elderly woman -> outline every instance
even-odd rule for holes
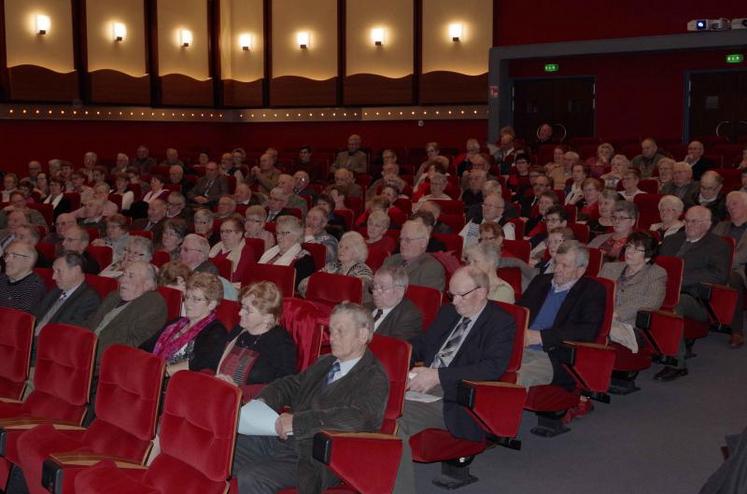
[[[637,187],[641,178],[641,172],[636,168],[630,168],[625,171],[622,181],[623,190],[619,192],[620,196],[625,200],[630,201],[634,201],[635,195],[644,194],[646,193]]]
[[[597,236],[589,243],[589,247],[598,248],[603,251],[605,262],[612,262],[621,258],[622,252],[628,237],[634,230],[638,217],[638,207],[633,203],[628,201],[620,200],[615,204],[614,212],[612,216],[613,222],[613,232]]]
[[[600,195],[598,203],[598,216],[596,219],[592,218],[587,221],[590,231],[592,237],[608,233],[613,229],[613,215],[615,206],[620,199],[619,195],[616,191],[608,189],[604,189]]]
[[[367,220],[367,237],[366,241],[369,249],[375,249],[382,248],[391,253],[395,251],[396,243],[394,239],[386,235],[390,225],[390,217],[383,211],[372,211]]]
[[[317,243],[325,246],[326,250],[325,263],[327,264],[333,262],[337,258],[338,240],[326,231],[327,221],[327,215],[325,210],[319,207],[314,207],[306,214],[305,242],[310,242]]]
[[[228,259],[231,263],[231,281],[237,282],[246,269],[253,263],[253,259],[251,249],[246,249],[246,243],[244,239],[244,227],[243,223],[239,217],[230,217],[222,222],[220,229],[220,235],[222,240],[213,246],[209,253],[209,257],[215,259]]]
[[[200,208],[195,211],[193,218],[194,229],[195,233],[207,239],[211,246],[214,245],[220,241],[219,234],[213,230],[214,222],[214,214],[208,208]]]
[[[430,190],[428,194],[422,196],[413,206],[413,212],[416,212],[425,202],[433,200],[451,200],[451,197],[444,192],[448,184],[447,175],[437,172],[432,174],[430,181]]]
[[[537,202],[537,214],[527,220],[525,227],[525,238],[528,239],[532,238],[545,231],[545,217],[549,210],[555,206],[559,205],[559,199],[557,195],[554,191],[546,191],[541,194]]]
[[[129,189],[130,182],[127,173],[118,173],[115,177],[115,189],[113,193],[120,195],[122,199],[121,204],[121,211],[128,211],[131,207],[135,198],[133,191]]]
[[[629,160],[623,154],[616,154],[611,161],[611,171],[601,176],[600,179],[604,181],[605,188],[615,190],[619,182],[623,177],[625,173],[630,166]]]
[[[609,143],[603,143],[598,145],[595,156],[588,159],[586,163],[589,168],[589,172],[590,176],[597,178],[601,177],[605,172],[607,168],[611,164],[611,160],[614,155],[614,147]]]
[[[490,287],[488,295],[489,300],[511,303],[515,303],[515,294],[513,288],[504,280],[497,276],[496,267],[500,261],[500,249],[495,243],[487,242],[483,242],[470,246],[465,253],[466,263],[471,265],[482,271],[488,276]]]
[[[649,231],[658,232],[662,239],[668,236],[678,232],[684,227],[684,223],[680,219],[684,210],[684,203],[678,197],[671,195],[665,195],[659,200],[658,207],[661,222],[652,224]]]
[[[263,206],[255,205],[247,208],[245,212],[244,233],[244,238],[254,238],[262,240],[264,243],[264,250],[266,251],[275,245],[275,238],[272,233],[268,231],[264,228],[266,223],[267,213]]]
[[[130,239],[129,232],[129,222],[127,218],[121,214],[115,214],[105,219],[106,227],[106,233],[105,237],[96,239],[91,242],[91,245],[98,246],[107,246],[112,248],[113,258],[113,263],[121,260],[124,256],[126,247]]]
[[[599,210],[601,193],[604,189],[602,182],[595,178],[587,178],[581,183],[582,200],[576,203],[578,210],[578,221],[590,221],[599,218]]]
[[[180,218],[172,218],[164,221],[161,244],[158,250],[166,251],[169,255],[171,260],[178,260],[180,255],[181,246],[188,231],[187,222]]]
[[[63,181],[56,178],[49,179],[49,193],[44,200],[42,204],[50,204],[53,208],[53,214],[54,218],[63,213],[70,213],[71,207],[69,200],[64,195],[65,189],[65,185]]]
[[[43,202],[50,193],[49,188],[49,182],[47,174],[43,172],[39,172],[36,177],[36,181],[33,184],[32,191],[32,195],[36,203],[37,202]]]
[[[217,276],[209,273],[198,272],[191,275],[187,281],[185,294],[183,300],[185,316],[170,322],[158,333],[142,344],[140,348],[162,358],[167,363],[166,372],[170,376],[181,370],[190,370],[195,371],[216,369],[227,341],[227,330],[217,318],[216,308],[223,297],[222,285]]]
[[[338,249],[337,260],[332,263],[327,263],[321,271],[328,273],[339,274],[356,277],[362,280],[363,288],[364,303],[369,302],[370,298],[369,288],[373,279],[373,273],[369,266],[366,265],[366,260],[368,256],[368,247],[362,235],[356,232],[347,232],[342,237],[339,243]],[[303,297],[305,295],[308,282],[308,277],[299,284],[299,291]]]
[[[555,264],[555,257],[560,246],[565,240],[575,240],[575,236],[572,229],[565,227],[551,228],[546,241],[547,249],[547,258],[535,263],[533,267],[536,269],[537,274],[546,274],[554,272]]]
[[[218,366],[216,377],[240,387],[244,393],[243,401],[247,401],[258,392],[260,385],[269,383],[279,378],[296,373],[296,347],[288,332],[279,323],[282,307],[282,296],[277,286],[268,280],[246,286],[240,293],[241,308],[239,325],[232,331]]]
[[[634,329],[637,312],[641,310],[658,310],[665,299],[667,276],[666,270],[654,263],[657,250],[657,241],[649,234],[645,232],[634,232],[629,236],[625,247],[624,262],[613,262],[604,264],[598,276],[613,280],[616,284],[614,315],[610,337],[614,341],[629,348],[632,352],[637,353],[638,345]]]
[[[186,292],[186,282],[189,278],[191,274],[190,268],[185,264],[179,261],[171,261],[160,267],[158,278],[158,285],[176,289],[182,292]]]
[[[665,185],[669,183],[673,180],[673,173],[675,161],[670,158],[663,158],[659,160],[656,166],[658,171],[658,175],[657,180],[659,184],[659,191]]]
[[[169,190],[165,188],[165,182],[162,176],[156,175],[152,175],[150,181],[150,189],[143,197],[142,201],[149,203],[156,199],[161,199],[165,201],[167,200],[167,197],[170,192]]]
[[[151,262],[153,253],[153,244],[150,239],[140,236],[129,236],[125,245],[123,252],[123,256],[118,260],[114,261],[101,272],[99,276],[118,278],[122,275],[126,267],[131,263],[137,261]]]
[[[261,264],[267,264],[289,266],[293,266],[296,273],[296,286],[304,279],[314,273],[315,267],[313,258],[309,252],[302,248],[301,243],[304,233],[304,229],[299,219],[293,216],[282,216],[277,219],[276,230],[277,244],[265,252],[258,262]]]

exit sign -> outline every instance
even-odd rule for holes
[[[742,54],[729,54],[727,55],[726,56],[726,63],[731,64],[738,64],[743,62],[744,60],[744,55]]]
[[[559,65],[557,64],[552,63],[548,64],[545,64],[544,69],[545,72],[557,72],[559,69]],[[731,62],[734,63],[736,62]]]

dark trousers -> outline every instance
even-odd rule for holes
[[[735,289],[737,292],[737,300],[735,308],[735,312],[731,324],[732,333],[743,334],[743,316],[744,304],[743,300],[747,289],[745,277],[746,276],[736,271],[732,271],[729,276],[728,282],[728,286]]]
[[[273,494],[283,488],[293,487],[297,485],[298,456],[296,452],[293,438],[283,442],[278,437],[266,436],[249,436],[238,434],[233,464],[233,476],[237,478],[240,494]]]

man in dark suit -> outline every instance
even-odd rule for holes
[[[518,304],[529,309],[530,315],[528,328],[524,340],[525,347],[517,383],[528,387],[547,384],[572,385],[573,381],[562,368],[557,354],[563,341],[593,342],[602,326],[606,302],[606,293],[604,287],[592,279],[583,277],[589,260],[588,251],[576,241],[565,240],[556,253],[554,273],[541,275],[534,278],[522,296]]]
[[[199,179],[192,189],[188,191],[187,197],[194,203],[208,207],[215,205],[220,197],[230,193],[228,183],[225,176],[220,175],[218,164],[212,161],[205,166],[205,175]]]
[[[161,199],[153,199],[148,206],[147,218],[142,218],[134,221],[131,230],[143,230],[153,232],[153,242],[155,246],[160,245],[163,231],[163,226],[167,218],[167,202]]]
[[[66,230],[62,242],[62,247],[64,251],[71,251],[80,254],[84,260],[83,269],[86,274],[90,274],[99,275],[101,268],[98,263],[86,250],[89,244],[89,236],[87,230],[79,226],[73,225]]]
[[[698,191],[691,196],[689,201],[685,202],[687,206],[698,205],[708,208],[712,214],[712,222],[714,226],[719,222],[726,218],[726,195],[722,192],[723,184],[723,177],[713,170],[708,170],[701,177]]]
[[[703,156],[704,152],[704,147],[701,141],[691,141],[688,146],[687,150],[687,154],[683,160],[689,164],[690,164],[693,174],[693,180],[698,181],[705,172],[716,167],[716,164]]]
[[[484,432],[469,414],[457,402],[457,386],[463,379],[496,380],[505,372],[512,352],[513,341],[516,328],[514,320],[497,305],[488,301],[489,280],[485,273],[473,267],[462,267],[455,272],[449,283],[449,289],[453,297],[453,303],[443,306],[427,332],[412,340],[412,362],[424,365],[411,368],[408,387],[410,391],[428,394],[442,398],[430,403],[407,400],[403,415],[400,420],[398,434],[403,442],[403,452],[395,489],[397,493],[415,493],[415,483],[409,439],[414,434],[429,427],[446,428],[455,436],[476,441],[484,440]]]
[[[47,323],[58,323],[78,325],[83,325],[88,318],[98,307],[100,303],[100,299],[96,291],[85,282],[85,274],[83,270],[85,262],[80,254],[73,252],[66,252],[53,262],[53,278],[56,284],[56,288],[52,289],[33,310],[36,320],[36,335]]]
[[[322,429],[358,432],[375,432],[381,427],[388,396],[389,382],[385,370],[366,346],[373,336],[373,321],[368,311],[359,305],[344,303],[335,307],[330,318],[330,335],[331,355],[325,355],[302,373],[277,380],[266,387],[257,397],[278,413],[288,406],[293,411],[280,413],[275,422],[277,437],[243,435],[241,423],[252,420],[246,412],[242,413],[234,458],[233,474],[238,480],[239,493],[274,493],[283,488],[296,486],[301,493],[319,492],[336,481],[330,471],[312,457],[313,436]]]
[[[681,257],[685,263],[679,304],[675,308],[675,312],[683,317],[703,322],[708,321],[708,312],[704,301],[706,297],[704,283],[726,284],[730,270],[730,250],[725,241],[709,231],[712,224],[711,211],[703,206],[694,206],[687,210],[685,217],[685,229],[664,239],[660,249],[660,255]],[[688,371],[685,364],[686,344],[682,341],[675,366],[666,366],[654,376],[656,380],[669,381],[688,375]]]
[[[404,268],[400,266],[384,266],[377,271],[374,277],[372,286],[374,309],[372,313],[374,320],[374,330],[379,334],[409,340],[420,335],[423,330],[422,314],[415,304],[404,297],[408,284],[408,277]]]

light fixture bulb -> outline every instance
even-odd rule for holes
[[[296,35],[296,40],[299,47],[299,48],[303,49],[307,49],[309,45],[310,41],[310,36],[309,32],[304,31],[302,32],[298,32]]]
[[[451,23],[448,28],[449,35],[453,42],[459,42],[463,34],[463,25],[460,23]]]
[[[193,36],[191,31],[186,29],[182,29],[181,31],[180,29],[180,43],[184,48],[188,47],[192,44],[193,40]]]
[[[384,29],[382,28],[372,28],[371,31],[371,38],[375,46],[381,46],[383,45],[384,37]]]
[[[240,46],[244,51],[248,51],[252,48],[253,44],[253,38],[251,34],[247,33],[240,34],[239,41]]]
[[[50,17],[46,15],[38,14],[35,18],[35,25],[37,34],[41,35],[45,35],[49,30],[51,26],[51,21]]]
[[[121,42],[125,39],[127,32],[126,24],[118,22],[114,22],[112,26],[113,34],[114,41]]]

